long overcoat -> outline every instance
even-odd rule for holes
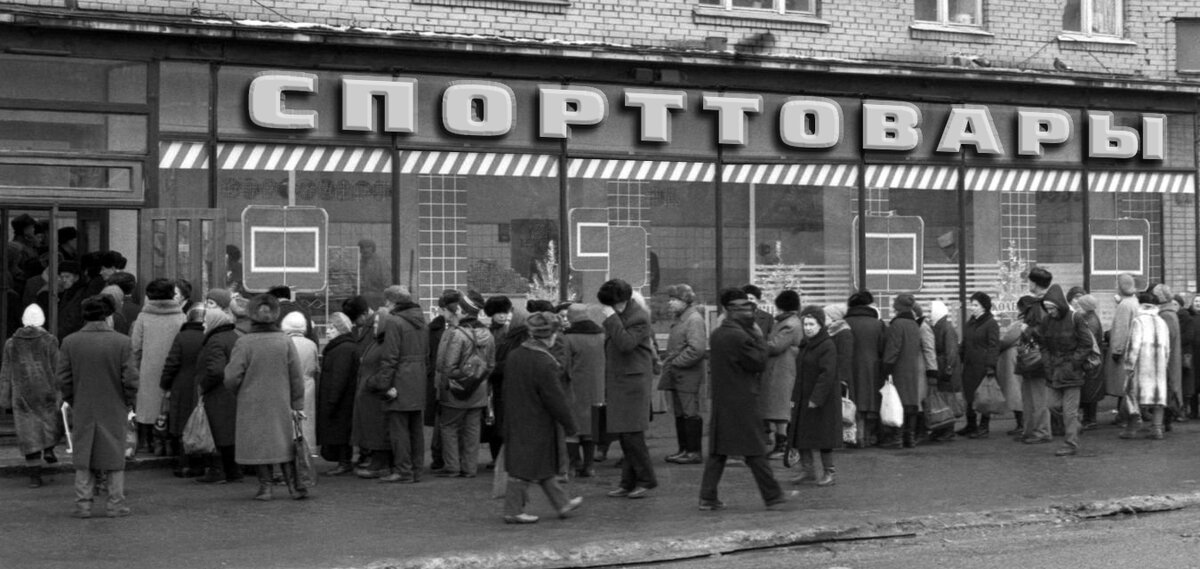
[[[72,462],[75,469],[88,469],[105,471],[125,470],[125,439],[129,410],[135,402],[138,389],[138,374],[132,355],[128,337],[115,331],[105,322],[87,322],[79,331],[64,338],[57,360],[57,374],[64,401],[72,406],[73,414],[72,439],[74,447]]]
[[[603,329],[590,319],[572,324],[561,337],[565,342],[566,347],[570,354],[568,375],[573,396],[570,402],[573,417],[580,436],[592,436],[592,418],[593,406],[603,401],[603,395],[605,372],[605,341]]]
[[[197,372],[205,408],[215,445],[219,447],[234,446],[236,438],[237,396],[224,385],[224,371],[237,339],[241,336],[234,323],[226,323],[206,332],[205,340],[199,357],[202,363]]]
[[[1124,363],[1120,361],[1114,362],[1111,356],[1118,355],[1123,357],[1129,345],[1130,339],[1130,330],[1133,321],[1139,313],[1139,304],[1134,296],[1123,296],[1117,306],[1110,326],[1108,346],[1108,353],[1106,354],[1104,371],[1105,379],[1105,392],[1109,395],[1119,397],[1124,396],[1127,373]]]
[[[707,333],[703,318],[697,306],[690,306],[672,323],[668,339],[667,349],[663,362],[663,372],[659,382],[659,390],[671,390],[683,393],[699,393],[704,379],[707,375],[708,368],[706,359],[707,343]]]
[[[376,314],[376,325],[365,328],[362,332],[359,351],[360,356],[352,419],[351,445],[371,450],[389,450],[391,446],[385,420],[383,399],[379,395],[368,388],[368,381],[381,370],[385,355],[388,349],[385,343],[387,336],[385,331],[389,325],[388,320],[394,317],[381,311]]]
[[[933,325],[938,366],[937,387],[939,391],[948,393],[959,392],[963,391],[962,376],[962,366],[959,357],[959,341],[958,334],[951,319],[944,316]]]
[[[61,440],[64,430],[61,417],[59,413],[60,397],[55,374],[55,362],[58,352],[58,340],[41,326],[20,327],[5,343],[0,368],[0,409],[7,408],[12,409],[17,442],[22,455],[29,455],[54,446]]]
[[[562,371],[557,360],[543,343],[531,338],[506,356],[503,400],[506,408],[503,436],[506,468],[509,476],[524,480],[535,481],[547,479],[558,475],[562,458],[564,433],[576,433],[576,425],[560,381]]]
[[[380,372],[392,374],[389,380],[384,382],[397,390],[397,396],[384,403],[384,411],[416,412],[424,410],[425,406],[426,365],[427,361],[429,334],[424,312],[419,305],[410,303],[393,308],[391,316],[387,321],[387,329],[385,333],[383,360]]]
[[[836,343],[823,326],[816,335],[805,340],[798,357],[796,387],[793,397],[794,407],[791,446],[800,449],[833,449],[842,447],[842,417],[840,391],[838,378],[839,356]],[[816,408],[809,408],[810,401],[815,404]],[[847,331],[838,334],[851,334]]]
[[[301,424],[303,435],[310,445],[315,441],[316,393],[317,376],[319,372],[318,353],[318,348],[316,344],[298,331],[285,332],[289,337],[296,351],[299,362],[303,383],[303,405],[302,409],[307,417]]]
[[[606,360],[606,428],[609,433],[645,432],[649,427],[650,403],[650,390],[653,379],[654,354],[651,345],[650,315],[635,302],[629,301],[622,312],[607,317],[603,323],[606,336],[605,350]]]
[[[184,427],[196,405],[197,399],[197,388],[195,380],[197,373],[199,357],[205,337],[203,322],[186,322],[174,339],[163,368],[159,386],[169,397],[168,429],[170,434],[177,437],[182,435]]]
[[[880,319],[876,309],[869,306],[854,306],[847,309],[844,320],[850,327],[854,336],[855,354],[852,370],[852,378],[845,380],[849,387],[850,398],[855,402],[858,412],[878,413],[881,397],[878,390],[883,387],[884,379],[881,372],[881,364],[886,342],[886,324]]]
[[[712,378],[712,408],[710,426],[710,452],[715,455],[756,456],[764,454],[763,424],[758,402],[761,392],[761,373],[766,368],[767,346],[765,338],[752,331],[754,323],[743,325],[727,317],[710,337],[710,354]]]
[[[961,354],[962,368],[963,366],[962,382],[965,395],[970,400],[974,400],[974,394],[988,373],[995,373],[999,357],[1000,333],[998,324],[990,312],[985,312],[980,316],[970,318],[964,327]]]
[[[186,320],[179,303],[171,299],[165,300],[147,300],[138,317],[133,323],[130,337],[135,364],[138,366],[140,378],[136,411],[138,424],[153,424],[162,410],[164,392],[160,386],[162,370],[176,335]]]
[[[1180,308],[1177,313],[1180,324],[1181,355],[1194,363],[1189,367],[1182,367],[1182,375],[1181,388],[1183,397],[1186,400],[1196,393],[1196,367],[1195,352],[1195,348],[1197,332],[1196,327],[1200,325],[1191,309],[1187,308]]]
[[[1141,305],[1141,309],[1131,327],[1130,340],[1124,360],[1127,376],[1125,396],[1141,405],[1164,405],[1168,403],[1169,348],[1170,344],[1169,330],[1157,306],[1149,305]]]
[[[358,363],[357,344],[352,334],[346,333],[335,337],[326,344],[321,360],[321,369],[317,395],[316,436],[316,444],[323,446],[328,445],[348,445],[350,441],[354,403],[354,396],[357,385]],[[422,409],[424,404],[424,377],[421,376],[420,394]]]
[[[790,421],[792,413],[792,394],[796,378],[796,361],[804,337],[800,319],[795,311],[778,315],[767,340],[768,350],[768,359],[762,376],[763,386],[759,407],[765,421]]]
[[[1180,325],[1177,311],[1179,306],[1173,300],[1160,305],[1159,316],[1167,326],[1170,342],[1167,367],[1167,405],[1177,411],[1181,409],[1183,404],[1182,395],[1182,347]]]
[[[225,386],[237,395],[236,461],[240,464],[259,465],[285,463],[293,459],[293,444],[294,432],[292,412],[302,410],[304,405],[304,381],[299,357],[290,338],[270,324],[256,323],[251,332],[236,341],[225,371]]]
[[[908,406],[918,406],[920,402],[920,383],[924,382],[923,346],[920,329],[911,312],[901,312],[894,317],[887,329],[883,363],[885,370],[892,376],[893,382],[903,405]]]

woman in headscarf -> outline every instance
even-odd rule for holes
[[[847,311],[847,304],[832,304],[824,307],[823,311],[826,317],[826,332],[833,341],[837,351],[837,375],[838,383],[836,387],[838,402],[840,407],[840,399],[846,384],[847,379],[852,376],[855,356],[855,339],[852,331],[844,319]]]
[[[4,343],[2,364],[0,368],[0,409],[7,408],[13,411],[18,446],[30,473],[30,488],[42,487],[41,466],[43,460],[47,463],[58,462],[53,449],[64,434],[59,409],[61,402],[55,376],[55,363],[59,345],[58,340],[43,328],[46,317],[38,305],[30,304],[25,310],[21,320],[22,326]]]
[[[985,438],[989,435],[990,414],[978,416],[973,407],[976,391],[986,376],[995,376],[999,352],[999,327],[991,312],[992,304],[990,296],[982,292],[974,292],[968,302],[968,311],[970,317],[964,328],[961,353],[963,365],[963,386],[966,405],[967,425],[956,433],[971,438]]]
[[[837,345],[828,332],[825,311],[816,306],[808,306],[800,314],[805,340],[798,357],[797,376],[792,399],[794,408],[791,447],[800,450],[801,474],[792,483],[815,482],[819,487],[835,484],[832,451],[842,446],[842,419],[839,374],[840,363]],[[820,452],[823,471],[817,472],[813,450]]]
[[[337,463],[336,467],[323,473],[331,477],[353,472],[353,447],[349,444],[351,429],[358,368],[358,353],[356,339],[351,332],[353,328],[352,319],[342,312],[331,314],[326,330],[328,341],[322,355],[315,416],[316,438],[315,443],[320,446],[322,457],[326,460]]]
[[[214,463],[204,477],[198,478],[197,482],[221,484],[241,481],[243,477],[236,461],[236,445],[237,397],[224,384],[224,371],[237,339],[242,335],[236,328],[235,317],[229,309],[237,303],[226,289],[211,289],[207,295],[207,307],[204,323],[204,340],[198,360],[197,379],[213,439],[219,456],[219,465]]]
[[[306,498],[308,490],[299,483],[294,463],[294,422],[304,420],[304,376],[296,349],[292,341],[276,327],[280,309],[278,298],[265,294],[252,299],[247,310],[253,323],[251,332],[236,342],[225,370],[225,386],[237,395],[236,455],[237,463],[256,466],[259,488],[254,500],[272,500],[272,465],[280,465],[289,492],[295,500]]]
[[[168,432],[170,436],[171,454],[179,457],[174,471],[175,477],[188,478],[202,476],[203,472],[201,457],[184,453],[182,447],[182,435],[186,424],[196,406],[198,391],[195,379],[200,362],[199,356],[205,339],[204,322],[206,315],[206,305],[196,304],[187,313],[187,320],[173,340],[161,374],[160,387],[166,394],[165,403],[168,407]]]
[[[1090,430],[1097,427],[1097,411],[1098,403],[1107,395],[1103,385],[1104,379],[1102,374],[1097,374],[1094,380],[1090,377],[1081,396],[1081,430]],[[1093,295],[1085,293],[1075,298],[1074,303],[1077,313],[1081,314],[1097,342],[1101,354],[1106,353],[1107,345],[1104,339],[1104,333],[1101,321],[1097,313],[1098,301]]]
[[[800,308],[800,296],[795,290],[785,290],[776,295],[774,302],[777,312],[767,340],[768,357],[763,375],[763,383],[759,403],[768,434],[774,434],[773,448],[766,458],[771,459],[781,459],[787,450],[788,425],[792,416],[792,396],[796,375],[796,359],[804,336],[798,312]]]
[[[282,331],[290,337],[298,354],[304,379],[304,413],[308,418],[302,424],[303,437],[311,445],[315,444],[316,436],[315,430],[316,406],[316,378],[318,371],[318,349],[317,344],[306,336],[308,323],[302,312],[291,312],[284,316],[281,325]]]
[[[952,397],[962,391],[961,378],[961,363],[959,359],[959,344],[958,333],[951,318],[949,318],[949,309],[941,300],[932,300],[930,304],[930,315],[928,319],[934,333],[937,367],[925,373],[930,389],[935,389]],[[948,442],[955,438],[953,424],[930,432],[929,440],[936,442]]]
[[[568,451],[572,463],[576,464],[575,475],[579,477],[591,477],[595,475],[593,465],[596,433],[592,432],[592,417],[595,405],[603,401],[605,374],[604,330],[590,316],[587,304],[575,303],[568,308],[569,326],[563,335],[566,347],[570,351],[568,375],[570,379],[572,413],[578,428],[579,447],[582,452],[582,458],[568,443]]]
[[[855,402],[857,411],[856,423],[858,444],[865,447],[875,445],[880,403],[879,389],[883,386],[881,362],[885,346],[886,325],[879,317],[878,311],[873,307],[874,297],[867,289],[852,294],[847,301],[848,308],[845,319],[854,336],[856,350],[852,376],[842,380],[850,386],[850,398]]]

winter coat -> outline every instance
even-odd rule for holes
[[[917,383],[919,405],[923,410],[925,400],[928,394],[929,386],[926,371],[938,371],[937,363],[936,338],[934,330],[926,317],[922,317],[917,320],[920,334],[922,350],[920,379]]]
[[[879,318],[877,310],[869,306],[854,306],[847,309],[844,321],[849,325],[854,337],[855,352],[851,378],[845,380],[849,387],[849,396],[855,402],[858,412],[868,412],[877,413],[880,408],[880,391],[886,378],[882,375],[882,360],[886,343],[886,324]]]
[[[650,402],[650,387],[653,379],[654,353],[651,346],[652,336],[649,314],[635,302],[627,302],[624,311],[608,316],[603,323],[606,336],[605,350],[606,360],[605,374],[606,416],[607,432],[612,433],[642,432],[649,428]]]
[[[1016,411],[1023,411],[1023,401],[1021,393],[1022,376],[1016,372],[1017,351],[1025,326],[1019,319],[1001,330],[998,347],[999,351],[996,370],[997,379],[1003,394],[1009,410]]]
[[[528,332],[522,321],[518,322],[515,317],[506,328],[493,328],[493,335],[496,341],[496,366],[493,370],[488,382],[492,393],[493,415],[493,422],[492,429],[497,433],[503,433],[504,411],[503,391],[504,373],[507,355],[515,350],[529,338]],[[598,369],[602,372],[603,368],[602,364]]]
[[[603,329],[593,321],[588,320],[571,324],[562,336],[569,354],[570,367],[568,371],[573,398],[571,402],[572,413],[579,436],[593,436],[592,427],[592,407],[604,401],[605,361],[605,341]]]
[[[74,447],[72,462],[76,470],[86,469],[106,471],[125,469],[125,441],[129,410],[134,405],[138,391],[138,372],[131,353],[129,338],[112,330],[108,324],[101,322],[87,322],[81,330],[64,339],[56,363],[56,372],[63,399],[73,410],[72,440]]]
[[[351,445],[371,450],[387,450],[391,449],[384,411],[384,401],[380,396],[368,389],[368,381],[381,370],[387,350],[385,345],[386,333],[386,320],[394,317],[383,313],[377,313],[375,320],[376,324],[362,330],[360,339],[359,350],[360,357],[355,392],[352,420]]]
[[[57,307],[57,335],[61,339],[79,330],[85,325],[82,315],[82,303],[86,296],[86,282],[81,279],[71,287],[60,292]],[[155,419],[158,412],[156,408]],[[152,387],[157,388],[157,384]],[[153,422],[154,418],[149,421]]]
[[[1191,343],[1181,346],[1185,353],[1192,353],[1193,367],[1192,365],[1193,381],[1193,388],[1191,392],[1186,391],[1186,386],[1184,396],[1188,397],[1193,394],[1200,392],[1200,315],[1194,310],[1190,308],[1186,311],[1191,315],[1191,320],[1194,326],[1195,331]]]
[[[576,433],[577,427],[559,379],[561,372],[560,365],[548,347],[539,340],[530,339],[508,354],[505,364],[504,400],[506,408],[503,436],[506,468],[509,476],[530,481],[544,480],[558,475],[562,458],[564,434],[571,435]]]
[[[807,339],[801,349],[798,359],[796,388],[793,400],[794,405],[793,426],[791,433],[791,446],[800,449],[833,449],[842,447],[842,420],[840,390],[838,377],[839,355],[836,343],[829,335],[826,328],[822,328],[814,337]],[[808,407],[811,401],[816,408]]]
[[[1169,333],[1170,343],[1168,355],[1167,374],[1167,404],[1178,412],[1183,408],[1182,389],[1182,358],[1181,354],[1182,346],[1177,303],[1171,301],[1160,306],[1159,316],[1165,323]]]
[[[321,446],[330,445],[349,445],[351,433],[355,390],[357,384],[358,362],[358,346],[352,334],[346,333],[333,338],[325,347],[322,354],[320,377],[318,385],[316,417],[316,444]],[[421,392],[423,408],[423,378]]]
[[[206,332],[205,339],[199,357],[201,363],[197,372],[206,413],[215,444],[218,447],[235,445],[236,436],[237,396],[224,385],[224,371],[236,342],[241,335],[236,329],[235,323],[224,324]]]
[[[767,344],[752,322],[745,326],[727,317],[710,337],[710,363],[712,387],[712,404],[710,426],[710,453],[714,455],[739,456],[761,456],[766,452],[763,436],[763,421],[759,409],[759,399],[761,391],[761,373],[766,368]]]
[[[419,305],[411,303],[394,307],[390,316],[385,321],[383,361],[379,373],[390,374],[380,383],[398,391],[396,397],[384,402],[384,411],[421,412],[425,406],[426,363],[428,351],[428,331],[424,313]],[[387,389],[384,389],[380,396],[385,396]]]
[[[304,403],[304,379],[300,358],[290,338],[270,324],[255,323],[251,332],[236,341],[225,371],[225,386],[237,396],[236,439],[236,460],[239,464],[254,465],[278,464],[291,461],[294,457],[292,442],[294,437],[292,411],[302,410]]]
[[[976,391],[986,375],[996,373],[999,355],[1000,333],[998,324],[990,312],[985,312],[980,316],[970,318],[964,327],[961,351],[961,359],[963,368],[962,379],[964,392],[972,401]]]
[[[169,395],[168,428],[170,434],[176,437],[181,436],[185,425],[196,405],[197,395],[196,377],[199,364],[199,357],[205,337],[203,322],[188,322],[183,325],[173,341],[162,371],[159,387]]]
[[[699,393],[703,381],[707,374],[707,333],[703,318],[697,306],[688,306],[671,325],[666,352],[663,362],[663,370],[658,389],[663,390],[671,390],[683,393]]]
[[[1195,361],[1196,326],[1198,324],[1191,310],[1186,308],[1181,308],[1176,312],[1180,323],[1180,343],[1181,365],[1181,392],[1185,401],[1197,392],[1195,382],[1196,372],[1194,363],[1190,366],[1183,366],[1182,364]]]
[[[443,337],[439,350],[437,364],[439,402],[444,408],[465,409],[483,408],[487,406],[488,392],[487,376],[495,366],[495,342],[490,332],[477,319],[462,320],[459,326],[447,330]],[[449,391],[449,380],[465,376],[462,368],[473,350],[477,351],[487,364],[484,379],[467,400],[459,399]]]
[[[764,337],[768,337],[772,331],[775,322],[775,318],[772,314],[761,309],[756,308],[754,312],[754,320],[756,325],[758,326]]]
[[[797,356],[804,338],[801,321],[796,312],[786,312],[776,316],[776,321],[767,339],[768,359],[762,377],[762,394],[760,398],[760,411],[765,421],[790,421],[792,413],[792,395],[795,383]]]
[[[1127,376],[1125,396],[1141,405],[1165,405],[1168,401],[1168,387],[1170,333],[1167,325],[1161,317],[1159,307],[1151,305],[1141,305],[1139,313],[1135,318],[1130,330],[1130,340],[1124,360]]]
[[[1048,386],[1057,389],[1082,386],[1084,382],[1083,364],[1091,350],[1092,337],[1086,321],[1071,311],[1060,286],[1055,283],[1043,298],[1043,303],[1051,302],[1058,307],[1058,318],[1052,317],[1047,314],[1039,329],[1040,341]]]
[[[65,432],[59,411],[61,399],[57,385],[55,365],[59,346],[58,340],[41,326],[20,327],[4,344],[3,357],[0,361],[0,409],[12,409],[17,442],[21,454],[26,455],[39,452],[57,445]]]
[[[176,335],[186,320],[178,302],[169,300],[148,300],[132,326],[131,337],[133,358],[139,370],[140,381],[137,399],[136,419],[139,424],[153,424],[162,410],[164,392],[160,386],[162,370]]]
[[[424,417],[425,426],[434,426],[439,409],[437,383],[437,362],[438,352],[442,339],[447,328],[444,316],[438,316],[429,322],[429,355],[426,365],[427,382],[426,387],[426,405]]]
[[[303,408],[306,418],[301,422],[302,432],[305,439],[311,445],[316,438],[315,429],[316,407],[316,382],[318,370],[318,346],[299,332],[287,332],[289,337],[296,351],[303,380]]]
[[[959,357],[960,345],[957,331],[950,317],[944,317],[933,324],[933,328],[935,339],[935,348],[937,356],[937,389],[942,392],[953,393],[963,391],[962,378],[962,365]]]
[[[1126,296],[1121,298],[1115,310],[1109,333],[1108,351],[1106,355],[1104,372],[1105,378],[1105,392],[1109,395],[1120,397],[1124,395],[1126,379],[1126,371],[1123,362],[1113,362],[1111,355],[1123,356],[1128,348],[1130,340],[1130,330],[1133,320],[1138,314],[1140,310],[1138,301],[1132,296]]]
[[[890,375],[903,405],[908,406],[919,406],[920,384],[924,382],[923,346],[919,327],[911,312],[901,312],[895,316],[887,328],[886,341],[883,359],[885,376]]]

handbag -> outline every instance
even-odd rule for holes
[[[297,488],[308,488],[316,486],[318,478],[316,466],[312,458],[312,453],[310,445],[304,436],[300,418],[293,418],[294,429],[293,448],[294,453],[293,461],[295,473],[295,484]]]
[[[952,395],[932,388],[927,395],[924,404],[926,423],[928,429],[934,430],[949,426],[954,424],[956,418],[950,402]]]
[[[955,392],[951,395],[946,395],[956,419],[964,416],[967,408],[964,395],[962,392]]]
[[[884,385],[880,390],[881,396],[880,416],[881,422],[884,426],[893,427],[897,428],[902,426],[904,417],[903,405],[890,375]]]
[[[974,403],[975,410],[980,414],[1003,413],[1007,411],[1006,401],[1002,391],[994,374],[987,374],[975,392]]]
[[[1015,368],[1016,373],[1023,375],[1042,372],[1044,367],[1042,360],[1042,355],[1040,346],[1032,336],[1024,332],[1017,346]]]
[[[844,427],[856,425],[856,418],[857,410],[856,405],[848,396],[848,386],[843,381],[842,386],[842,395],[841,399],[842,407],[842,422]]]
[[[215,452],[215,445],[212,435],[210,426],[204,406],[203,398],[201,397],[185,424],[182,435],[182,443],[185,454],[209,454]]]

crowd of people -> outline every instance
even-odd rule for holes
[[[58,337],[46,331],[46,306],[36,299],[22,305],[20,325],[5,344],[0,371],[0,407],[13,408],[19,444],[31,471],[30,486],[42,486],[42,464],[53,463],[64,435],[62,408],[70,410],[77,517],[90,517],[95,498],[107,494],[106,515],[128,516],[122,471],[134,453],[176,457],[175,476],[223,485],[256,477],[255,500],[271,500],[279,483],[297,500],[311,495],[297,465],[296,438],[307,440],[332,467],[321,474],[407,484],[434,477],[476,478],[484,446],[504,497],[503,520],[517,525],[538,522],[527,510],[529,486],[539,485],[561,518],[583,504],[565,482],[595,476],[595,462],[607,460],[612,442],[620,446],[620,479],[607,497],[646,498],[660,483],[646,441],[655,387],[667,394],[678,447],[665,461],[703,467],[698,507],[705,512],[725,508],[718,489],[726,465],[737,460],[750,469],[767,509],[789,508],[791,495],[777,480],[771,462],[782,459],[800,464],[791,484],[836,485],[835,450],[846,447],[911,448],[920,444],[989,437],[996,390],[1018,426],[1007,434],[1027,445],[1062,439],[1059,456],[1077,454],[1081,432],[1096,427],[1098,402],[1117,396],[1122,438],[1163,438],[1173,422],[1197,417],[1193,356],[1200,347],[1194,298],[1157,284],[1137,292],[1132,275],[1118,276],[1119,303],[1109,331],[1102,328],[1095,296],[1077,287],[1064,291],[1042,267],[1030,270],[1017,321],[1002,329],[987,293],[971,294],[961,333],[944,302],[919,303],[911,293],[893,297],[890,321],[882,320],[871,291],[855,291],[843,305],[803,306],[800,291],[779,291],[769,312],[759,305],[764,294],[753,285],[719,291],[717,301],[721,314],[711,331],[697,294],[685,283],[665,288],[671,327],[663,349],[655,341],[647,302],[627,283],[616,278],[601,285],[594,303],[530,300],[518,308],[509,297],[449,289],[440,294],[432,321],[405,286],[385,286],[378,302],[356,295],[329,317],[320,343],[312,319],[283,286],[249,297],[218,287],[193,297],[188,282],[161,278],[146,283],[141,304],[134,300],[136,281],[122,270],[119,252],[92,255],[78,280],[71,260],[60,260],[60,280]],[[202,403],[216,451],[207,455],[188,455],[181,444],[189,419]],[[889,382],[895,390],[900,419],[885,421],[882,388]],[[41,273],[27,257],[18,275],[26,291]],[[943,403],[954,409],[949,418],[934,414]]]

